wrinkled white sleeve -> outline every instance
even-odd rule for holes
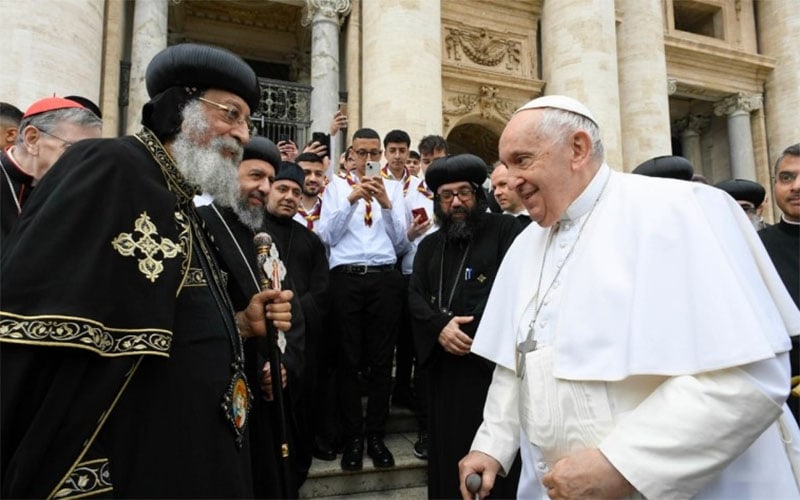
[[[519,409],[518,401],[520,389],[520,381],[513,371],[498,365],[494,369],[492,381],[488,391],[483,414],[483,421],[477,432],[470,450],[483,452],[498,460],[502,468],[500,475],[505,476],[510,469],[516,456],[520,442]]]
[[[789,390],[788,352],[775,357],[743,366],[689,376],[670,377],[630,413],[621,418],[614,429],[598,448],[631,484],[647,498],[661,498],[680,499],[693,497],[733,460],[746,450],[780,414]]]

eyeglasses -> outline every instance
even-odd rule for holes
[[[756,214],[757,212],[757,208],[753,205],[749,203],[740,203],[741,208],[743,209],[745,213],[752,214]]]
[[[198,97],[198,100],[215,107],[226,112],[224,116],[225,121],[231,124],[245,125],[249,132],[254,132],[254,127],[248,116],[243,116],[241,110],[234,106],[229,106],[208,99],[203,97]]]
[[[383,152],[382,150],[369,150],[371,151],[363,150],[357,150],[352,152],[360,158],[364,158],[368,155],[372,158],[379,158],[380,156]]]
[[[778,184],[787,185],[792,184],[797,179],[798,173],[796,172],[785,171],[777,174],[775,179]]]
[[[51,137],[57,140],[62,142],[63,148],[63,149],[67,149],[68,148],[74,144],[74,142],[66,140],[51,133],[41,129],[38,130],[43,134]]]
[[[451,202],[456,195],[463,202],[469,201],[473,199],[475,194],[475,189],[465,187],[455,192],[447,190],[441,192],[437,194],[438,199],[442,202],[447,203]]]

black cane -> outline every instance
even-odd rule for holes
[[[267,320],[267,348],[271,369],[271,378],[273,397],[279,412],[279,425],[281,464],[284,482],[283,496],[288,497],[291,490],[292,478],[285,407],[281,378],[281,351],[278,345],[279,332],[269,320]],[[254,241],[257,251],[257,259],[262,290],[271,289],[281,290],[280,278],[274,272],[269,275],[264,265],[267,261],[272,243],[271,235],[262,232],[255,235]]]

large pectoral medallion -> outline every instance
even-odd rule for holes
[[[233,363],[234,373],[232,377],[228,388],[224,395],[221,405],[227,419],[231,425],[236,437],[236,443],[238,448],[242,448],[245,429],[247,424],[249,412],[252,406],[253,396],[250,390],[244,373],[239,363]]]

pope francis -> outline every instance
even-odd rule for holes
[[[566,96],[545,96],[527,103],[512,116],[499,141],[500,158],[509,168],[508,186],[518,191],[533,221],[517,238],[502,262],[471,351],[497,363],[484,408],[484,418],[468,455],[459,462],[462,495],[471,498],[464,481],[472,472],[482,475],[481,498],[489,494],[497,474],[505,474],[521,442],[528,458],[523,474],[534,492],[554,498],[799,498],[800,434],[784,403],[789,391],[789,336],[800,334],[800,316],[744,212],[725,192],[703,184],[618,173],[605,164],[597,121],[584,105]]]

